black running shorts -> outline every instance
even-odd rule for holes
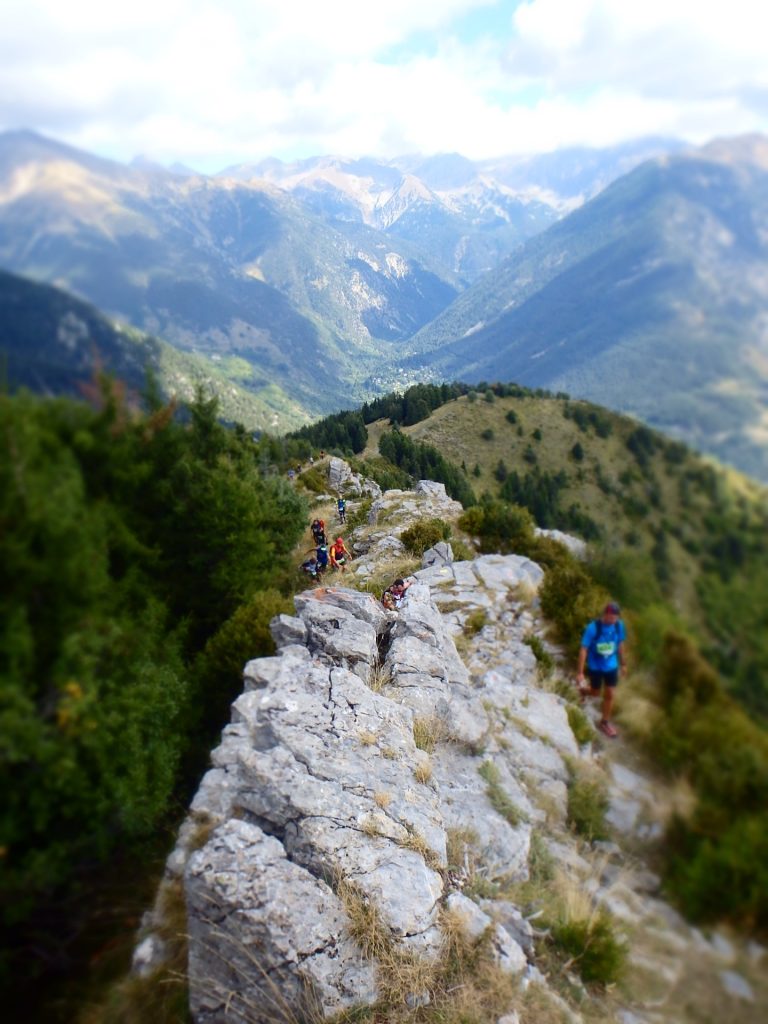
[[[618,669],[610,671],[602,671],[588,668],[587,673],[592,689],[599,689],[604,685],[610,687],[615,687],[618,682]]]

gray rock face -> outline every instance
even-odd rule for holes
[[[354,945],[340,884],[352,882],[359,897],[373,905],[395,939],[426,956],[437,956],[441,943],[439,912],[447,896],[491,933],[497,963],[514,974],[526,966],[525,931],[510,911],[516,933],[460,895],[443,891],[448,833],[471,834],[487,879],[526,879],[532,824],[542,816],[529,794],[529,783],[564,789],[563,754],[578,755],[558,698],[534,688],[536,660],[518,636],[527,619],[515,620],[511,630],[489,623],[482,634],[505,645],[504,663],[473,678],[456,651],[449,617],[440,614],[436,599],[446,592],[463,595],[468,607],[496,608],[522,587],[533,594],[541,579],[540,567],[518,556],[484,556],[471,563],[453,563],[447,544],[433,565],[420,571],[397,614],[386,612],[374,596],[341,587],[320,587],[296,596],[296,616],[279,616],[271,623],[279,654],[247,663],[244,687],[199,789],[168,868],[185,881],[189,918],[192,1007],[195,1021],[265,1020],[264,972],[277,981],[281,996],[296,1007],[308,989],[324,1015],[377,998],[375,975]],[[425,486],[404,501],[424,516],[451,509],[443,487]],[[205,822],[210,834],[201,849],[193,853],[193,821]],[[416,747],[414,727],[434,733],[431,755]],[[393,536],[385,531],[373,546],[391,550]],[[503,710],[505,742],[500,746],[496,708]],[[480,770],[484,762],[493,773],[495,791]],[[407,507],[399,526],[409,523]]]
[[[528,879],[529,855],[542,840],[562,872],[587,896],[633,928],[632,970],[650,978],[660,999],[680,988],[685,957],[704,956],[728,998],[758,1007],[761,996],[737,970],[744,964],[724,938],[700,939],[654,894],[659,882],[629,863],[617,842],[579,852],[566,827],[568,761],[603,756],[578,747],[569,728],[565,701],[540,676],[527,636],[543,636],[536,596],[543,575],[539,566],[520,556],[485,555],[468,562],[453,562],[449,544],[435,546],[397,613],[386,612],[374,596],[341,587],[319,587],[295,597],[296,614],[277,616],[272,624],[278,655],[247,662],[243,687],[166,866],[166,884],[183,885],[188,905],[190,1001],[195,1024],[269,1024],[282,1017],[321,1019],[378,1000],[377,968],[356,944],[353,917],[362,906],[372,909],[401,950],[431,959],[440,956],[446,911],[460,917],[469,937],[482,940],[498,966],[519,978],[519,986],[540,985],[562,1019],[580,1020],[535,967],[534,929],[508,899],[470,900],[468,893],[493,893],[495,884]],[[354,535],[365,575],[380,569],[379,559],[403,556],[399,533],[420,517],[452,518],[459,510],[440,485],[425,484],[416,492],[388,492],[374,506],[380,521]],[[655,794],[642,777],[610,760],[611,819],[618,831],[639,837]],[[150,975],[166,955],[164,939],[152,929],[152,913],[135,955],[136,973]],[[411,1009],[429,1005],[435,996],[424,986],[405,996]],[[672,1024],[657,1002],[652,1015],[656,1024]],[[637,949],[643,926],[649,934],[648,947]],[[458,655],[453,636],[462,636],[463,661]]]
[[[446,856],[446,834],[436,788],[419,781],[414,773],[426,758],[414,743],[412,708],[375,692],[367,685],[380,660],[379,643],[391,643],[392,618],[371,595],[342,588],[319,588],[296,596],[297,617],[279,616],[274,623],[280,654],[247,663],[244,692],[233,705],[232,717],[193,803],[192,814],[216,827],[200,851],[175,854],[175,871],[183,871],[189,914],[191,1003],[195,1021],[268,1020],[264,972],[277,983],[282,998],[295,1007],[309,986],[324,1015],[376,999],[375,977],[351,939],[344,903],[327,883],[346,879],[376,908],[394,937],[429,956],[441,945],[438,918]],[[424,591],[397,620],[397,641],[407,656],[403,669],[430,670],[441,687],[459,673],[459,659],[440,657],[441,621]],[[402,658],[391,648],[384,669],[396,679]]]
[[[329,461],[328,476],[328,487],[335,495],[354,496],[363,496],[375,499],[381,497],[382,491],[376,482],[353,472],[348,463],[338,457],[331,457]]]
[[[448,912],[454,915],[470,939],[477,940],[488,930],[491,934],[491,942],[495,961],[503,970],[513,974],[523,972],[527,963],[525,953],[502,925],[495,922],[475,903],[462,894],[455,891],[449,895],[445,901]]]
[[[726,970],[721,972],[720,975],[723,987],[727,994],[745,1002],[755,1003],[755,996],[752,987],[746,979],[735,972]]]
[[[370,524],[387,523],[387,533],[397,535],[420,518],[439,518],[445,520],[455,520],[463,511],[461,504],[447,496],[444,485],[428,481],[420,481],[415,491],[389,490],[373,503],[369,517]]]
[[[373,596],[341,587],[320,587],[296,596],[296,616],[277,616],[272,625],[279,654],[247,663],[244,688],[194,800],[168,868],[184,880],[189,913],[191,998],[194,1021],[267,1021],[264,972],[277,982],[282,998],[297,1008],[308,989],[324,1015],[377,998],[375,973],[354,945],[340,883],[352,883],[360,898],[373,904],[394,938],[426,956],[437,956],[441,943],[439,912],[443,902],[448,830],[473,830],[489,877],[526,878],[531,823],[537,812],[504,751],[488,751],[508,800],[520,811],[515,825],[495,809],[472,748],[484,745],[490,730],[485,691],[477,691],[456,650],[447,621],[434,604],[429,579],[417,579],[397,614],[387,613]],[[535,566],[513,559],[486,559],[477,567],[447,565],[454,583],[477,592],[505,592],[523,579],[536,580]],[[474,917],[492,930],[494,955],[505,970],[520,972],[526,955],[505,926],[468,901]],[[434,731],[436,747],[430,756],[415,745],[414,727],[421,719]],[[424,488],[419,502],[446,503],[444,488]],[[193,821],[205,822],[210,835],[195,853]],[[514,683],[504,676],[495,687],[508,686],[503,701],[514,701]],[[385,681],[381,693],[370,689],[376,679]]]
[[[499,967],[518,978],[519,989],[538,986],[560,1020],[581,1020],[535,966],[534,928],[509,899],[469,899],[469,892],[493,893],[495,884],[528,879],[529,853],[549,850],[559,871],[592,900],[632,927],[631,971],[640,972],[640,989],[654,999],[640,1015],[622,1008],[617,1018],[678,1024],[675,1005],[665,1014],[664,1000],[683,990],[685,963],[706,961],[723,994],[759,1016],[763,994],[751,969],[764,951],[756,946],[751,968],[724,934],[707,940],[655,895],[660,881],[625,856],[618,842],[594,844],[590,853],[574,843],[566,827],[568,762],[590,758],[600,764],[601,748],[579,750],[568,724],[565,701],[539,675],[528,634],[543,638],[536,594],[543,575],[540,567],[521,556],[484,555],[469,562],[454,562],[449,544],[439,544],[427,556],[398,613],[386,612],[375,597],[341,587],[319,587],[295,597],[296,614],[276,616],[271,625],[278,655],[247,662],[243,688],[183,824],[161,886],[185,893],[188,913],[190,1001],[194,1024],[270,1024],[279,1019],[325,1018],[379,1000],[377,967],[356,943],[353,916],[372,908],[400,950],[432,959],[440,956],[446,912],[460,917],[469,938],[480,939]],[[405,554],[398,534],[422,517],[452,520],[461,510],[440,485],[422,481],[415,492],[387,492],[373,504],[374,526],[356,531],[352,538],[362,578]],[[653,807],[654,789],[638,774],[609,760],[610,819],[617,833],[642,838]],[[147,978],[169,955],[160,894],[134,953],[134,971]],[[332,460],[332,489],[366,493],[343,460]],[[429,1006],[435,996],[424,985],[404,997],[410,1009]],[[462,636],[463,661],[458,655],[453,637]],[[499,1019],[515,1024],[512,1011]]]
[[[302,619],[282,614],[270,620],[270,631],[278,649],[293,644],[301,645],[306,643],[307,638],[306,627]]]
[[[347,918],[343,905],[327,884],[289,861],[280,842],[245,821],[230,820],[221,826],[204,848],[191,856],[186,874],[190,948],[189,968],[191,1013],[196,1021],[226,1021],[249,1022],[262,1017],[269,1006],[275,1020],[280,1018],[285,1007],[303,1007],[309,994],[327,1016],[354,1005],[374,1003],[377,995],[373,965],[361,960],[358,949],[347,933]],[[269,895],[276,890],[284,895],[278,903]],[[269,968],[263,973],[254,969],[256,961]],[[216,957],[210,956],[212,941]]]
[[[452,563],[454,559],[452,547],[447,541],[442,541],[425,551],[422,557],[422,568],[427,568],[434,565],[440,566]]]

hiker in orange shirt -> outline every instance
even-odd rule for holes
[[[344,572],[346,571],[346,562],[352,558],[351,554],[345,546],[343,538],[337,537],[335,541],[329,548],[329,553],[331,566]]]

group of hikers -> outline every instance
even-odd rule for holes
[[[326,533],[326,525],[323,519],[315,518],[310,525],[314,545],[304,553],[308,556],[298,568],[313,580],[320,581],[328,568],[345,572],[348,563],[352,558],[352,554],[346,546],[343,537],[337,536],[333,542],[329,545]],[[387,610],[397,610],[404,599],[407,590],[414,581],[398,578],[382,594],[382,603]],[[346,500],[341,496],[337,502],[337,513],[340,524],[346,523]]]
[[[582,634],[578,657],[576,683],[582,702],[589,698],[602,698],[602,715],[598,727],[607,737],[615,738],[618,734],[612,720],[615,690],[620,676],[625,674],[627,669],[625,645],[626,633],[619,605],[611,600],[604,606],[600,617],[588,623]],[[345,573],[347,562],[353,558],[342,537],[336,537],[332,544],[328,546],[324,520],[317,518],[310,525],[314,546],[305,553],[311,556],[301,564],[300,569],[313,579],[319,580],[328,567]],[[382,594],[382,603],[387,610],[396,610],[400,607],[413,580],[398,578]],[[336,504],[340,524],[346,523],[346,501],[340,496]]]
[[[342,572],[346,572],[346,563],[353,557],[346,547],[343,537],[339,536],[329,546],[326,534],[325,521],[317,517],[310,525],[314,545],[305,553],[309,556],[300,566],[300,570],[313,579],[319,579],[329,566]],[[337,502],[337,513],[340,524],[346,524],[346,500],[340,496]]]

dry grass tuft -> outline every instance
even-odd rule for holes
[[[417,764],[413,771],[414,778],[421,784],[425,785],[429,784],[433,776],[433,769],[431,761],[427,758],[426,758]]]
[[[361,743],[365,746],[372,746],[377,744],[377,736],[369,730],[363,730],[358,734]]]
[[[659,781],[654,784],[654,819],[664,824],[669,823],[675,816],[687,822],[692,817],[697,805],[698,797],[690,781],[680,775],[673,780]]]
[[[424,836],[411,826],[405,823],[406,836],[398,841],[398,845],[404,849],[409,849],[421,856],[429,867],[436,871],[441,870],[444,866],[441,862],[437,854],[428,845]]]
[[[375,815],[371,814],[365,818],[361,824],[361,830],[367,837],[372,838],[380,837],[382,833],[379,822]]]
[[[374,801],[377,805],[379,807],[384,810],[389,807],[392,801],[392,795],[383,791],[378,791],[374,793]]]
[[[493,1021],[521,1004],[518,978],[505,973],[495,964],[488,936],[474,942],[467,937],[460,917],[446,913],[440,915],[441,947],[437,957],[419,957],[396,942],[379,913],[368,898],[352,885],[344,883],[336,888],[348,913],[350,934],[358,942],[364,955],[377,962],[377,977],[381,998],[376,1007],[351,1011],[337,1019],[337,1024],[366,1020],[384,1024],[405,1024],[416,1021],[426,1024],[472,1024],[476,1022]]]
[[[381,693],[391,681],[391,672],[389,666],[378,663],[372,667],[368,680],[368,686],[374,693]]]
[[[446,724],[440,717],[435,715],[427,717],[418,717],[413,720],[413,736],[416,747],[430,754],[434,751],[436,745],[448,738],[448,730]]]

